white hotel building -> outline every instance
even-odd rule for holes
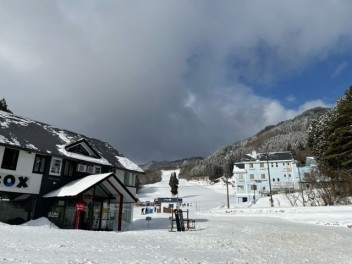
[[[295,189],[299,189],[299,176],[295,160],[293,158],[291,152],[279,152],[259,153],[253,152],[244,156],[242,162],[235,163],[233,171],[233,178],[235,179],[236,197],[236,202],[240,203],[243,202],[251,202],[263,196],[269,195],[270,191],[274,192],[280,190]]]

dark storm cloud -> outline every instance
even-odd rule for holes
[[[312,61],[320,60],[339,47],[342,39],[349,44],[351,34],[348,21],[352,5],[345,1],[319,1],[319,10],[315,1],[104,1],[1,1],[0,6],[0,74],[1,96],[6,98],[11,108],[15,113],[108,141],[123,153],[136,161],[175,159],[197,155],[207,155],[221,146],[228,144],[252,135],[265,126],[291,117],[312,106],[325,104],[321,101],[307,102],[297,110],[285,109],[276,99],[257,96],[254,88],[246,86],[241,80],[247,80],[253,83],[270,83],[301,70]]]

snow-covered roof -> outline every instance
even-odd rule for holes
[[[101,174],[90,175],[78,180],[73,181],[58,189],[50,192],[42,197],[46,198],[59,197],[76,196],[80,194],[89,189],[95,185],[99,183],[103,184],[111,193],[115,194],[122,193],[124,196],[124,202],[134,202],[137,200],[128,190],[117,178],[114,173],[105,173]]]
[[[62,156],[84,161],[104,165],[109,165],[116,168],[130,170],[138,172],[144,172],[137,165],[130,161],[109,144],[100,140],[88,137],[68,130],[60,129],[44,123],[32,120],[28,118],[17,116],[13,114],[1,111],[0,112],[0,144],[12,146],[44,154],[49,154],[55,156]],[[65,147],[74,143],[82,141],[83,140],[95,151],[99,154],[99,157],[93,157],[71,152],[66,150]]]
[[[101,174],[91,175],[75,181],[73,181],[64,186],[45,195],[43,197],[47,198],[54,197],[76,196],[89,188],[99,182],[110,176],[113,173],[104,173],[106,174]]]
[[[125,157],[120,156],[116,156],[116,157],[121,165],[125,167],[127,169],[134,171],[141,172],[143,173],[144,171],[136,164],[132,162],[132,161]]]
[[[257,153],[254,150],[252,153],[246,154],[244,155],[243,160],[246,161],[254,161],[258,160],[263,161],[269,160],[270,161],[278,161],[289,160],[293,160],[293,158],[291,152],[285,151],[277,152]]]
[[[235,165],[233,167],[233,173],[242,173],[247,171],[243,168],[240,168]]]

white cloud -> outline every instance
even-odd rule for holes
[[[31,117],[108,141],[129,157],[140,160],[171,159],[194,155],[205,155],[219,147],[252,135],[265,126],[291,117],[298,112],[286,108],[277,100],[256,95],[255,85],[249,87],[243,81],[269,84],[300,72],[311,63],[325,59],[339,47],[341,40],[351,40],[352,32],[349,24],[352,5],[347,1],[319,1],[319,9],[315,1],[225,1],[221,2],[205,1],[127,1],[68,1],[30,1],[19,4],[14,1],[0,2],[0,30],[3,43],[13,43],[12,51],[0,50],[0,83],[3,94],[14,112]],[[24,68],[35,65],[30,74],[20,75],[9,65],[9,61]],[[318,104],[317,102],[307,102],[301,109]]]
[[[295,97],[297,96],[295,96],[291,94],[289,95],[285,98],[287,100],[285,101],[291,102],[295,102],[297,98]]]
[[[333,79],[337,77],[348,67],[348,63],[345,61],[339,64],[331,75],[331,79]]]
[[[322,100],[311,100],[313,101],[308,101],[304,103],[304,104],[300,106],[298,112],[301,113],[312,108],[317,107],[326,107],[330,108],[334,106],[332,105],[324,103]]]

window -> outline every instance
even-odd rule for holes
[[[101,166],[94,166],[95,170],[95,174],[100,174],[101,172]]]
[[[284,174],[284,177],[286,177],[286,174]]]
[[[74,161],[69,160],[65,160],[64,167],[64,176],[67,176],[72,177],[75,170],[76,164]]]
[[[94,167],[92,165],[88,165],[87,168],[87,173],[93,174],[94,172]]]
[[[37,154],[35,158],[33,169],[33,173],[39,173],[43,174],[45,172],[46,158],[47,160],[46,156],[41,155]]]
[[[249,163],[249,168],[253,168],[253,163]]]
[[[277,179],[278,183],[280,180],[278,177]]]
[[[291,174],[289,174],[289,177],[291,177]]]
[[[135,174],[131,174],[131,186],[135,186],[136,182],[135,183],[136,175]]]
[[[19,153],[19,150],[12,149],[8,148],[5,148],[4,154],[2,162],[1,168],[11,170],[16,170]]]
[[[276,167],[278,167],[278,163],[276,163]]]
[[[82,172],[86,172],[87,168],[87,165],[83,164],[78,164],[77,169],[77,171]]]
[[[260,168],[264,168],[264,166],[265,168],[264,163],[260,163]]]
[[[129,172],[124,172],[124,183],[125,185],[129,185]]]
[[[62,163],[62,159],[58,158],[52,158],[51,163],[50,169],[50,173],[51,175],[55,175],[60,176],[61,172]]]
[[[275,178],[273,178],[272,181],[275,182]]]
[[[250,174],[250,179],[253,180],[254,180],[254,174]]]
[[[70,152],[75,152],[73,153],[81,154],[87,156],[89,156],[89,152],[80,144],[77,145],[70,148],[69,149]]]
[[[239,173],[239,179],[242,180],[244,179],[243,174],[244,173]]]
[[[266,179],[266,175],[265,174],[261,174],[261,179],[264,180]]]
[[[242,185],[238,185],[237,188],[238,191],[244,191],[244,186]]]

